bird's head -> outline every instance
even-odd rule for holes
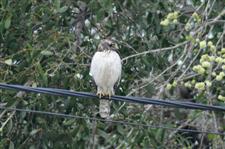
[[[109,39],[105,39],[101,41],[98,46],[98,51],[113,50],[114,51],[118,50],[118,45],[113,41]]]

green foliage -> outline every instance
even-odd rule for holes
[[[169,95],[166,91],[159,95],[163,89],[173,90],[181,84],[191,89],[195,94],[194,98],[198,101],[210,104],[212,103],[224,105],[223,95],[225,96],[223,89],[224,83],[224,78],[217,82],[211,78],[212,71],[206,74],[198,68],[209,69],[208,60],[200,61],[205,54],[221,58],[223,53],[214,52],[223,49],[224,23],[224,4],[219,1],[211,5],[211,2],[189,1],[193,4],[183,3],[177,0],[172,1],[154,0],[150,1],[144,0],[126,0],[122,1],[116,0],[84,0],[80,1],[64,0],[53,0],[49,1],[37,0],[1,0],[0,5],[0,82],[33,86],[69,89],[79,91],[95,92],[95,88],[89,75],[89,68],[91,59],[100,40],[111,35],[119,46],[119,52],[123,62],[123,74],[119,85],[115,93],[119,95],[154,96],[158,98],[177,97],[176,95]],[[1,111],[0,116],[1,121],[0,134],[0,148],[91,148],[170,148],[181,147],[176,137],[169,137],[173,132],[162,129],[135,127],[89,120],[61,118],[22,112],[13,112]],[[5,103],[9,106],[27,109],[56,112],[89,117],[98,117],[98,107],[99,101],[90,99],[52,96],[4,90],[0,90],[0,103]],[[188,121],[197,125],[203,121],[197,119],[202,113],[176,111],[169,109],[125,103],[112,102],[112,119],[156,125],[162,124],[172,127],[176,127],[176,122]],[[207,112],[210,123],[206,124],[207,128],[216,122],[215,115]],[[224,71],[223,65],[212,65],[217,75]],[[223,116],[218,114],[219,121],[217,125],[224,131]],[[204,93],[198,88],[199,84],[195,87],[198,82],[203,82]],[[211,135],[208,140],[213,141],[221,139],[220,137]],[[175,112],[181,116],[180,120],[175,116]],[[211,86],[206,91],[205,87],[211,83]],[[185,138],[180,138],[185,143]],[[201,83],[199,88],[203,88]]]

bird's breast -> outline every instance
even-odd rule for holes
[[[114,85],[119,78],[121,74],[121,60],[118,54],[114,51],[105,51],[103,52],[96,52],[96,53],[93,58],[91,66],[91,73],[95,81],[98,86],[114,86]]]

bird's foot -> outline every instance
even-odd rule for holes
[[[104,93],[99,91],[99,93],[98,91],[96,95],[100,98],[100,99],[106,95]]]
[[[112,93],[109,91],[107,95],[109,99],[111,99]]]
[[[106,92],[108,93],[100,92],[101,91],[97,92],[96,96],[97,95],[100,99],[103,97],[109,97],[107,98],[111,99],[112,93],[110,92]]]

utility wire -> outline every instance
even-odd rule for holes
[[[67,114],[52,112],[43,111],[33,110],[27,109],[13,108],[4,107],[0,106],[0,109],[10,111],[24,112],[37,114],[44,115],[60,117],[74,119],[86,119],[96,121],[107,122],[124,125],[129,126],[134,126],[139,128],[142,127],[154,129],[162,129],[171,130],[179,132],[191,132],[195,133],[210,134],[225,136],[225,133],[216,132],[210,131],[203,131],[192,129],[186,129],[170,127],[165,126],[161,125],[152,125],[140,123],[129,122],[127,121],[123,121],[108,119],[104,119],[93,117],[78,116],[69,114]]]
[[[38,114],[54,116],[62,117],[67,118],[82,119],[86,119],[98,121],[115,123],[124,125],[140,127],[157,128],[187,132],[201,133],[210,134],[221,135],[225,136],[225,134],[223,133],[207,131],[203,131],[190,129],[186,129],[174,128],[161,125],[150,125],[141,123],[137,123],[122,121],[107,119],[103,119],[99,118],[91,117],[78,116],[60,113],[56,113],[44,111],[31,110],[27,109],[12,108],[8,108],[0,105],[0,109],[10,111],[25,112]],[[174,100],[167,100],[153,99],[142,97],[137,97],[117,96],[113,96],[109,99],[111,100],[128,102],[132,102],[144,104],[150,104],[180,108],[198,109],[202,110],[219,111],[225,111],[224,107],[217,106],[213,106],[196,103],[187,102],[183,102]],[[39,87],[36,88],[19,85],[16,85],[0,83],[0,88],[5,89],[11,89],[24,91],[29,92],[31,92],[47,94],[58,96],[69,96],[94,98],[98,98],[95,94],[91,93],[83,92],[77,92],[63,89],[51,88],[43,88]]]
[[[174,100],[169,100],[155,99],[143,97],[122,96],[113,96],[109,99],[111,100],[127,102],[139,103],[142,104],[151,104],[155,105],[166,106],[176,108],[196,109],[201,110],[216,111],[221,112],[225,112],[225,107],[220,106],[208,105],[197,103],[189,102],[185,102]],[[40,93],[53,95],[58,96],[72,96],[86,98],[93,98],[98,99],[98,96],[94,95],[96,94],[85,92],[79,92],[62,89],[52,88],[30,87],[19,85],[8,84],[0,83],[0,88],[5,89],[10,89],[19,90],[23,91],[30,92]]]

